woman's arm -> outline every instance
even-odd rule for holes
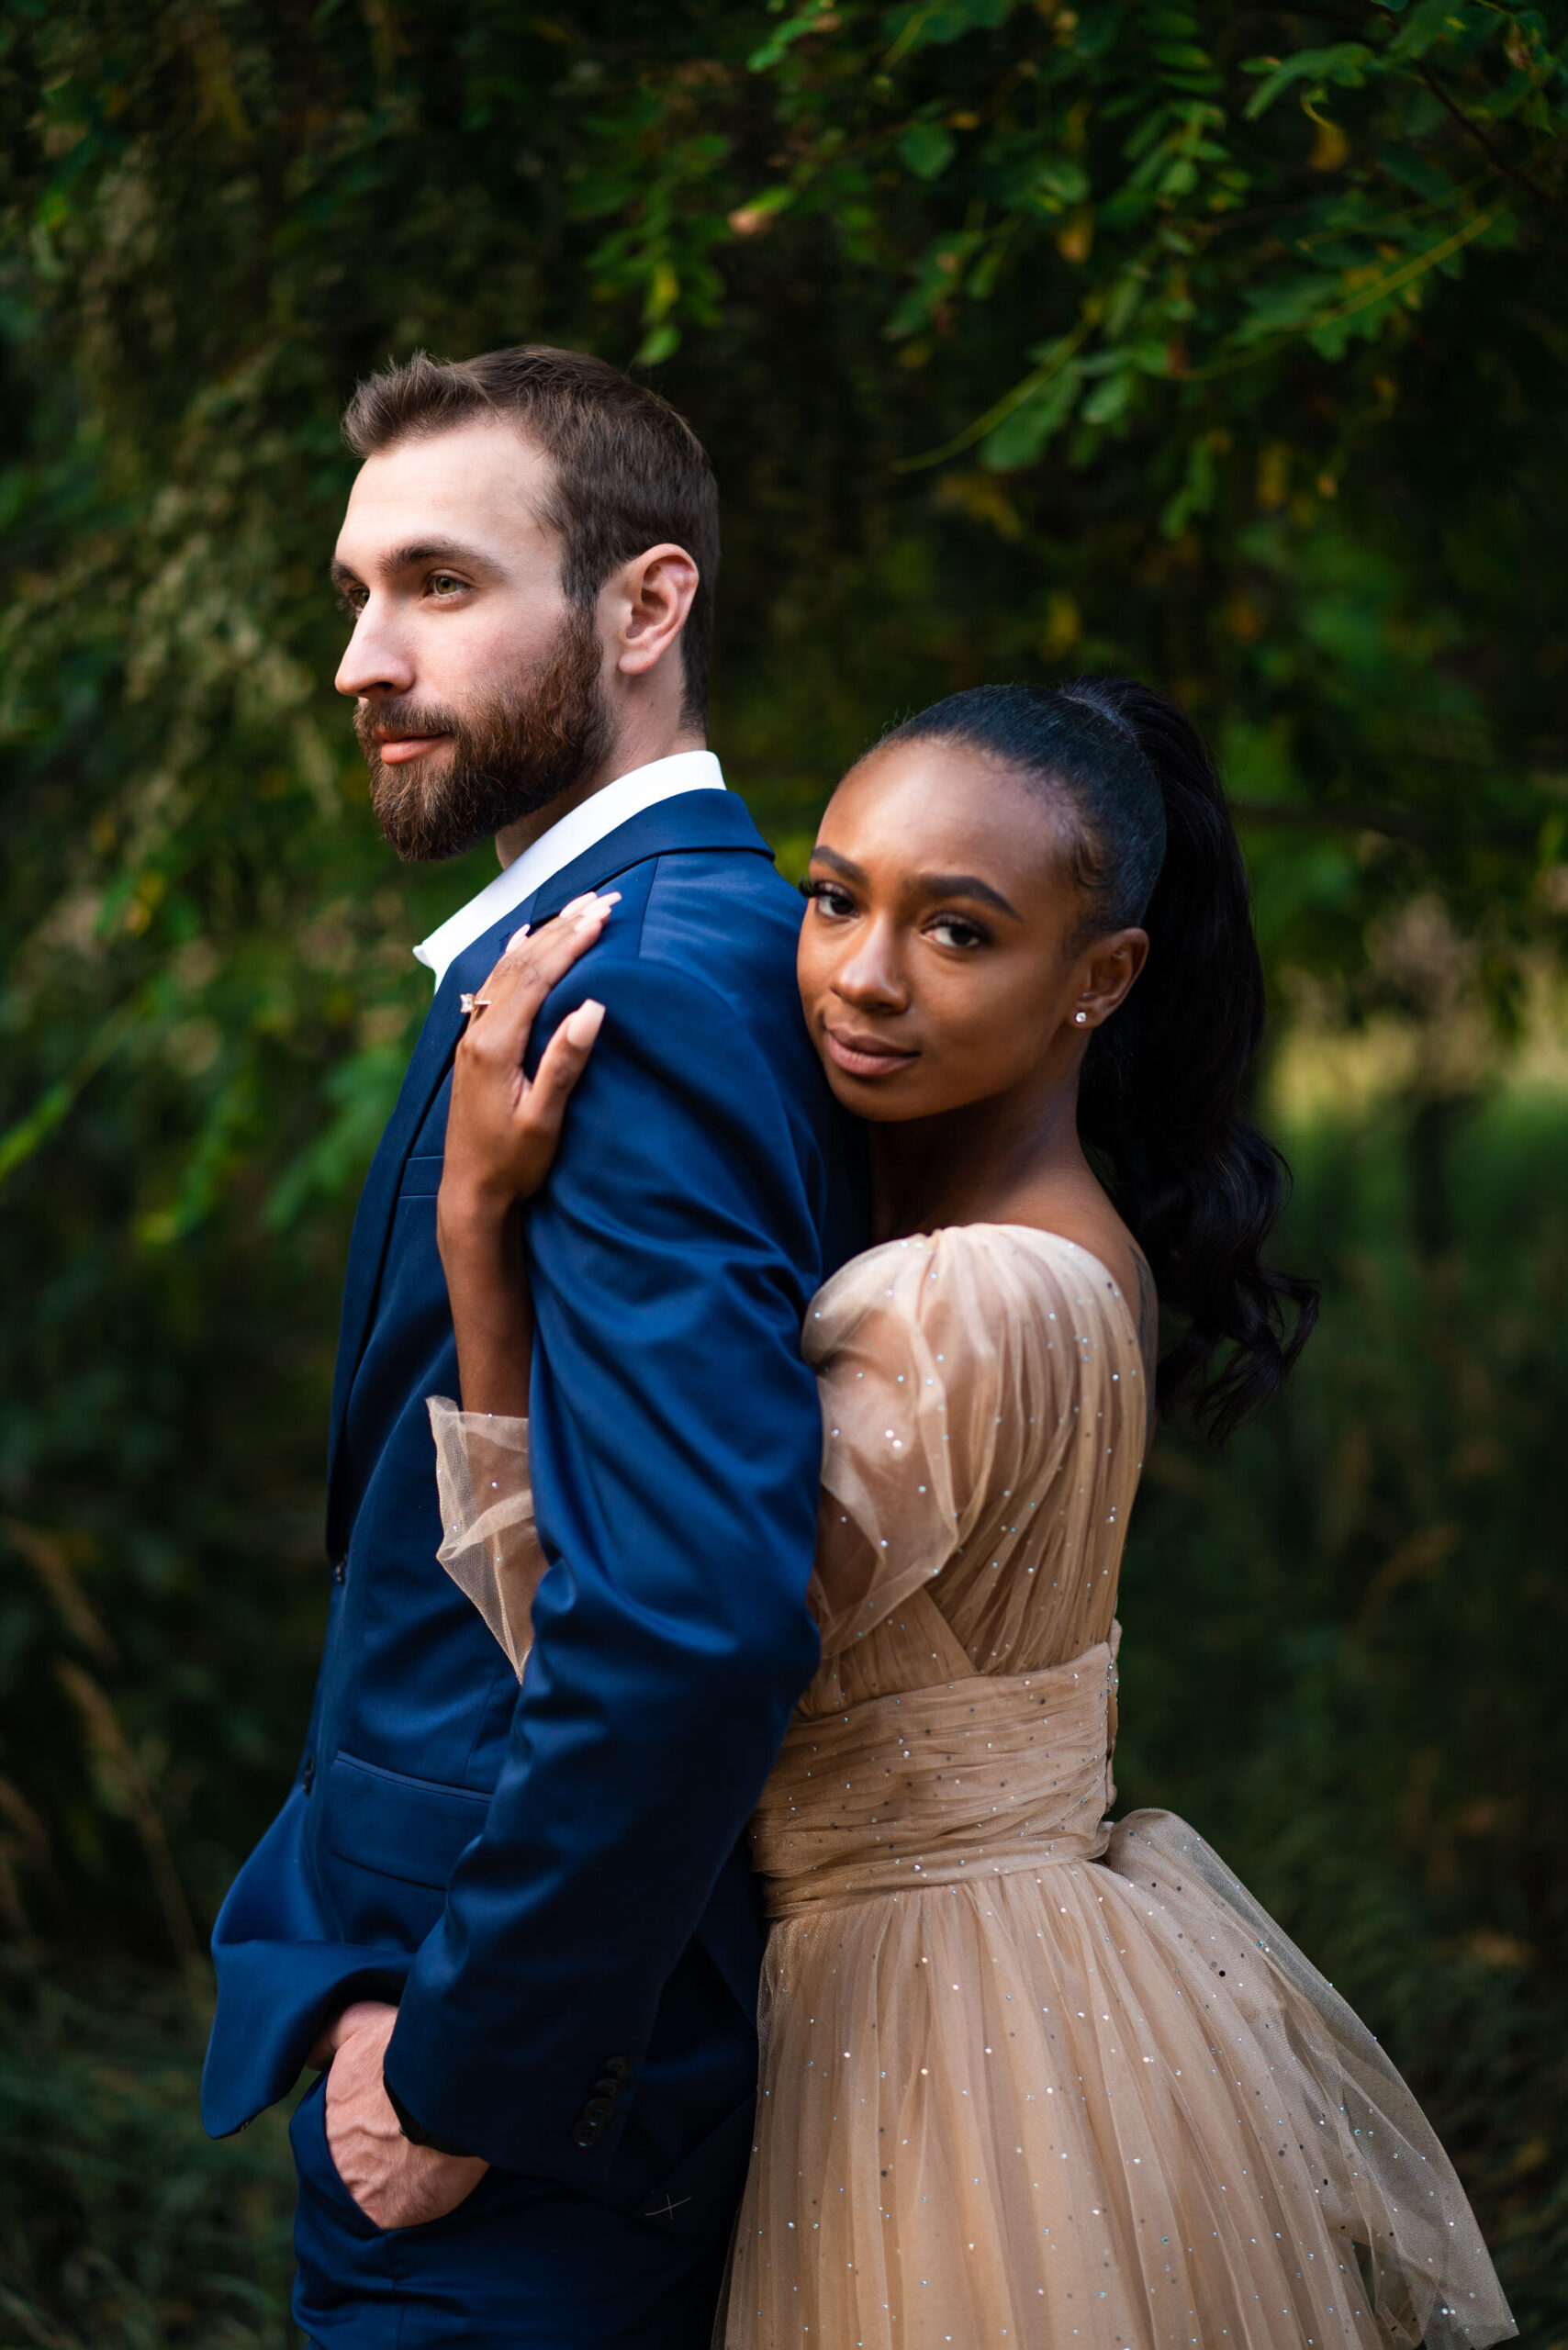
[[[615,893],[577,900],[537,934],[520,933],[476,994],[468,1025],[457,1047],[437,1210],[437,1235],[455,1332],[463,1406],[467,1410],[519,1418],[527,1416],[532,1324],[521,1235],[521,1204],[540,1188],[555,1156],[566,1103],[588,1058],[603,1016],[602,1006],[588,1001],[560,1024],[531,1083],[522,1066],[534,1018],[549,991],[599,935],[617,897]]]
[[[521,1207],[515,1202],[500,1215],[487,1199],[448,1200],[444,1176],[438,1202],[438,1243],[445,1275],[456,1342],[461,1401],[465,1410],[525,1419],[528,1414],[532,1335],[532,1316],[521,1237]]]

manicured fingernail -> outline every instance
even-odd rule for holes
[[[507,943],[507,951],[513,949],[530,935],[532,925],[525,923],[510,937]]]
[[[605,1008],[601,1002],[588,999],[572,1013],[567,1024],[572,1043],[580,1047],[589,1046],[596,1038],[604,1019]]]

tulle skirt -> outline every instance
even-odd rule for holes
[[[729,2350],[936,2350],[937,2345],[1141,2350],[1301,2350],[1301,2345],[1488,2345],[1515,2332],[1462,2188],[1412,2096],[1365,2028],[1193,1831],[1168,1813],[1140,1811],[1114,1828],[1101,1856],[1010,1867],[996,1874],[820,1903],[775,1924],[766,1962],[758,2132],[717,2338]]]

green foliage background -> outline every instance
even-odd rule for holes
[[[391,353],[554,339],[651,372],[711,447],[726,498],[714,740],[790,868],[836,772],[894,712],[980,678],[1126,666],[1185,697],[1219,744],[1243,818],[1276,1004],[1272,1112],[1300,1169],[1289,1247],[1326,1281],[1327,1315],[1289,1399],[1221,1463],[1162,1435],[1128,1551],[1122,1792],[1193,1816],[1372,2017],[1454,2144],[1533,2343],[1568,2343],[1562,1512],[1568,1098],[1560,1052],[1568,759],[1564,721],[1565,11],[1449,0],[1295,10],[950,0],[950,5],[467,5],[459,14],[374,0],[7,0],[0,17],[0,510],[5,514],[0,1141],[6,1248],[0,1609],[0,2345],[284,2344],[287,2192],[280,2125],[209,2150],[191,2113],[210,1914],[293,1766],[324,1607],[319,1469],[339,1278],[354,1193],[427,996],[407,946],[487,870],[399,871],[377,839],[331,674],[341,636],[323,572],[350,474],[336,420],[353,378]]]

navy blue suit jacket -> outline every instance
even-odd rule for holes
[[[811,1294],[865,1237],[856,1142],[829,1093],[799,1013],[792,970],[800,908],[738,799],[709,789],[668,800],[620,826],[458,958],[443,979],[365,1186],[351,1246],[334,1402],[329,1500],[331,1612],[305,1758],[287,1803],[232,1886],[214,1931],[219,1997],[203,2087],[207,2129],[225,2135],[291,2087],[321,2023],[356,1996],[400,2001],[386,2076],[406,2112],[438,2141],[704,2234],[727,2227],[749,2143],[762,1919],[742,1832],[819,1651],[807,1606],[821,1452],[820,1406],[798,1340]],[[530,1427],[538,1524],[550,1565],[535,1601],[535,1643],[521,1689],[482,1621],[443,1574],[426,1396],[457,1392],[454,1338],[433,1227],[460,991],[478,986],[520,921],[542,921],[590,885],[623,893],[602,940],[548,1000],[532,1050],[587,996],[606,1003],[605,1027],[568,1113],[560,1158],[526,1223],[536,1322]]]

